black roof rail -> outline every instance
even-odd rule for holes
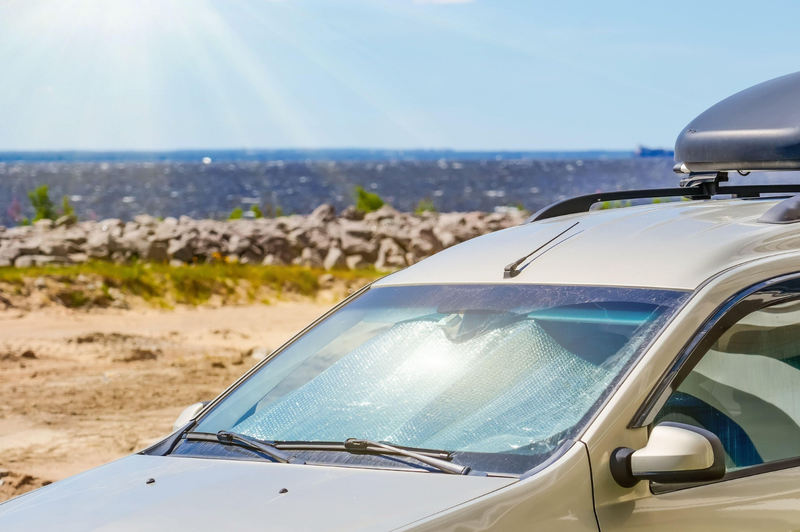
[[[800,184],[773,184],[757,185],[719,186],[720,181],[727,181],[727,173],[721,172],[716,174],[704,175],[693,174],[681,181],[681,187],[671,188],[601,192],[570,198],[550,205],[533,214],[525,223],[543,220],[555,217],[586,212],[596,203],[608,201],[643,199],[651,199],[673,197],[686,197],[693,200],[709,199],[715,195],[731,195],[741,198],[757,198],[764,194],[800,194]]]

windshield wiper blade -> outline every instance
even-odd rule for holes
[[[187,440],[214,441],[227,445],[235,445],[248,448],[260,452],[281,463],[305,464],[304,461],[282,451],[270,443],[259,440],[240,433],[225,431],[220,431],[216,434],[195,433],[191,432],[187,434]]]
[[[273,445],[280,450],[317,451],[348,452],[352,450],[346,447],[346,442],[307,441],[273,441]],[[426,456],[449,461],[452,457],[452,453],[445,451],[403,446],[392,446],[405,451],[411,451]],[[395,454],[387,450],[384,454]]]
[[[463,466],[451,463],[451,462],[412,451],[390,445],[363,439],[350,438],[344,442],[344,446],[348,451],[363,452],[384,452],[388,451],[394,454],[410,457],[422,463],[433,467],[445,473],[461,475],[468,475],[472,469],[468,466]]]
[[[224,444],[230,444],[246,446],[257,450],[282,463],[296,463],[305,464],[304,461],[280,450],[270,443],[255,439],[243,434],[225,431],[219,431],[217,434],[217,440]]]
[[[333,451],[338,452],[344,451],[354,453],[364,453],[405,456],[449,474],[465,475],[470,474],[483,474],[473,470],[468,466],[462,466],[449,462],[451,455],[448,451],[416,450],[363,439],[351,438],[343,442],[276,442],[275,446],[280,449]]]

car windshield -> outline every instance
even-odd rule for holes
[[[680,291],[626,288],[522,285],[443,285],[370,288],[279,352],[201,419],[194,432],[231,431],[269,442],[340,442],[354,437],[402,446],[452,451],[453,461],[484,471],[518,474],[538,465],[577,435],[599,405],[688,294]],[[315,454],[315,461],[338,460],[331,451],[328,458]],[[198,454],[185,448],[177,454]]]

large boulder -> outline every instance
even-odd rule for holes
[[[320,227],[312,227],[306,231],[305,235],[306,247],[311,247],[319,250],[326,251],[334,244],[334,239],[327,229]]]
[[[263,251],[257,246],[252,246],[241,254],[240,258],[240,262],[244,264],[258,264],[263,263],[264,258]]]
[[[136,228],[126,229],[117,242],[119,249],[132,253],[135,253],[138,257],[143,258],[147,256],[152,243],[149,238],[150,232],[147,227],[140,226],[136,223]]]
[[[263,252],[265,262],[269,258],[268,264],[290,264],[296,256],[292,246],[288,240],[283,236],[273,234],[262,236],[257,243],[259,247]]]
[[[436,236],[432,227],[426,224],[417,227],[412,230],[411,238],[408,250],[414,254],[417,259],[428,257],[445,248]]]
[[[304,248],[299,256],[292,263],[307,267],[316,268],[323,267],[323,258],[318,250],[315,250],[311,248]]]
[[[53,220],[47,219],[42,219],[37,221],[33,222],[33,225],[37,231],[42,232],[47,231],[53,228],[55,224],[54,224]]]
[[[44,237],[40,235],[36,235],[29,238],[22,239],[17,242],[17,247],[20,255],[36,255],[43,254],[40,249],[44,241]]]
[[[343,269],[347,266],[345,253],[338,247],[331,247],[328,251],[323,262],[323,266],[326,270],[339,269]]]
[[[150,238],[155,241],[162,242],[166,242],[180,237],[182,231],[175,217],[170,219],[166,219],[163,223],[159,224],[153,233]]]
[[[357,210],[354,205],[353,207],[352,205],[345,208],[342,212],[340,217],[345,220],[359,221],[364,219],[365,215],[362,211]]]
[[[405,249],[407,249],[411,240],[412,228],[419,222],[416,220],[410,220],[405,217],[399,217],[395,218],[389,218],[381,220],[377,225],[376,236],[379,239],[389,238],[393,240]]]
[[[60,238],[64,240],[75,244],[79,246],[83,244],[87,241],[87,234],[85,230],[79,227],[72,227],[67,229],[60,233]]]
[[[106,227],[106,230],[101,229],[93,231],[88,234],[86,242],[84,246],[84,251],[92,258],[105,259],[109,257],[113,252],[118,250],[116,239],[112,236],[112,232],[105,226],[100,227]]]
[[[229,254],[243,255],[253,244],[250,238],[245,237],[235,233],[231,235],[226,244],[226,252]]]
[[[11,240],[5,240],[0,243],[0,267],[7,266],[14,264],[15,259],[21,255],[18,242]]]
[[[433,232],[435,237],[441,244],[443,248],[447,248],[459,243],[459,242],[455,235],[451,232],[441,228],[437,226],[433,228]]]
[[[308,226],[322,226],[336,219],[336,215],[335,206],[328,204],[322,204],[313,211],[308,217],[306,221]]]
[[[77,219],[76,215],[72,214],[68,214],[60,217],[55,221],[55,227],[68,227],[73,225],[77,223]]]
[[[368,222],[377,222],[386,219],[395,219],[403,215],[389,204],[385,204],[377,210],[367,214],[364,216],[364,220]]]
[[[391,238],[385,238],[381,240],[377,260],[375,264],[375,268],[382,270],[392,270],[402,268],[407,266],[405,255],[405,251]]]
[[[374,261],[377,257],[378,245],[374,238],[374,232],[370,224],[365,221],[361,222],[355,222],[351,221],[342,225],[341,244],[341,249],[348,255],[361,255],[366,261]]]
[[[370,263],[361,255],[357,254],[346,257],[346,264],[349,270],[358,270],[368,268]]]
[[[148,260],[158,262],[166,262],[169,260],[168,245],[166,242],[156,241],[148,241],[148,242],[145,254],[140,256]]]
[[[17,226],[15,227],[6,229],[3,234],[3,239],[11,240],[14,239],[20,239],[24,238],[33,234],[34,230],[33,226]]]
[[[39,249],[42,255],[62,257],[66,257],[71,254],[76,253],[80,251],[80,247],[72,242],[59,238],[55,235],[52,235],[43,239]]]
[[[185,235],[180,238],[170,240],[167,249],[167,254],[170,258],[184,262],[191,262],[194,257],[193,239],[192,236]]]

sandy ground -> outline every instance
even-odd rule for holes
[[[169,433],[173,423],[184,407],[198,401],[211,399],[258,361],[248,353],[255,348],[274,349],[330,307],[309,302],[282,302],[267,306],[228,307],[209,309],[107,311],[90,313],[51,309],[26,313],[0,312],[0,501],[137,451]]]

